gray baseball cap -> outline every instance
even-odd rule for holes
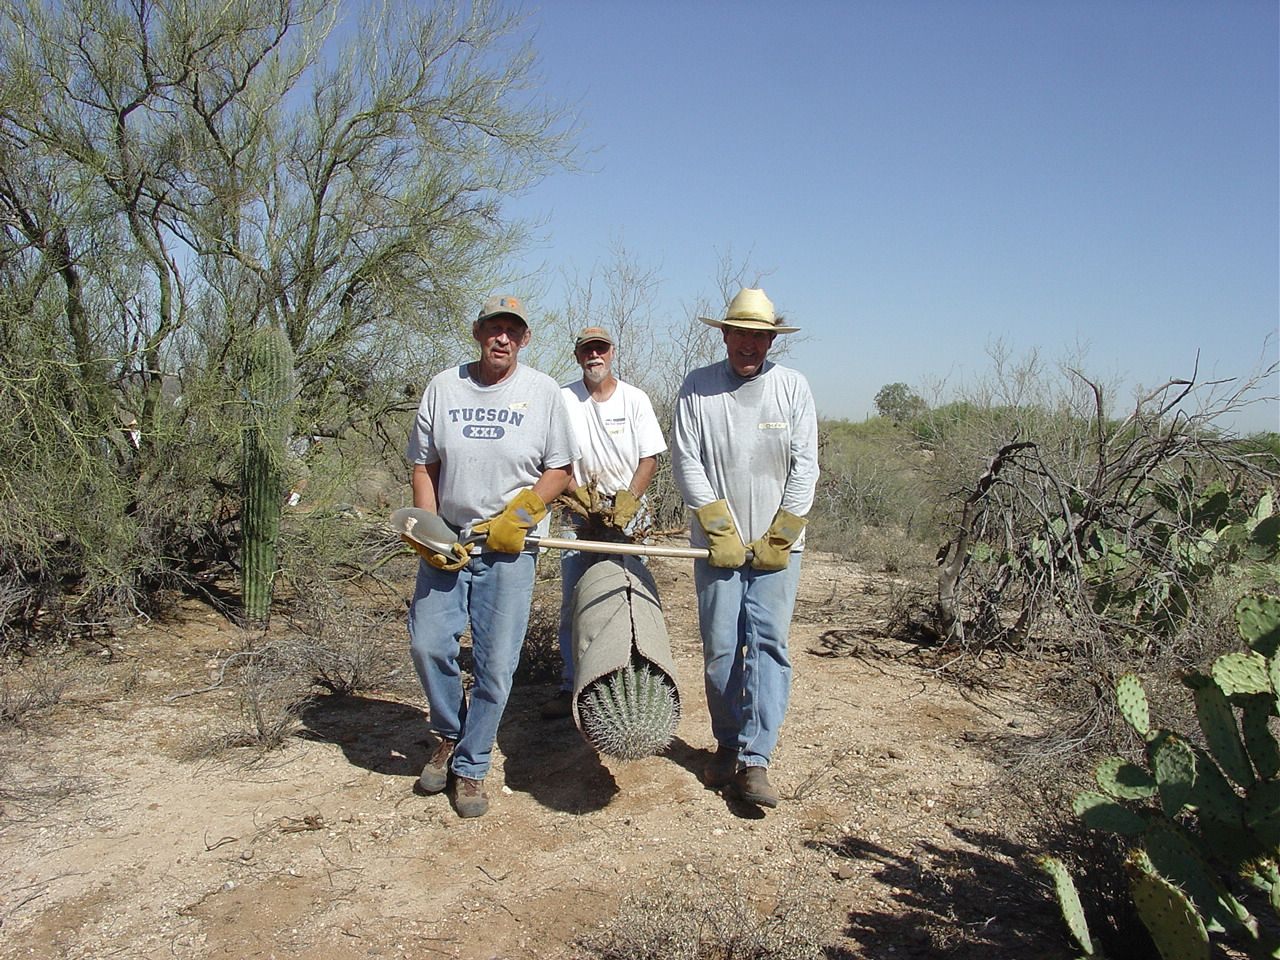
[[[480,323],[492,317],[502,315],[510,315],[518,319],[528,327],[528,323],[523,303],[517,297],[509,295],[494,295],[485,300],[480,310],[476,323]]]

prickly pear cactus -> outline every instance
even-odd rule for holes
[[[670,743],[679,721],[679,702],[669,678],[640,657],[633,657],[629,665],[597,680],[583,690],[578,703],[582,729],[587,738],[600,753],[623,760],[634,760],[660,753]]]
[[[1271,724],[1280,710],[1280,598],[1257,595],[1243,599],[1235,610],[1239,634],[1251,649],[1218,657],[1208,674],[1192,673],[1183,678],[1193,695],[1200,730],[1198,738],[1151,727],[1146,694],[1137,676],[1127,674],[1117,679],[1116,698],[1121,715],[1144,740],[1146,767],[1115,756],[1101,762],[1094,775],[1103,793],[1088,790],[1076,796],[1073,809],[1089,828],[1130,838],[1129,881],[1137,912],[1165,960],[1199,960],[1210,955],[1210,934],[1222,934],[1243,945],[1250,956],[1280,956],[1280,942],[1274,923],[1262,923],[1249,911],[1263,906],[1280,915],[1280,749]],[[1045,867],[1055,880],[1065,915],[1070,905],[1056,871]],[[1236,889],[1242,881],[1263,896],[1237,899]]]
[[[1147,696],[1139,678],[1132,674],[1124,674],[1117,679],[1115,690],[1117,704],[1122,716],[1138,734],[1145,737],[1149,734],[1150,726]]]
[[[1164,960],[1209,960],[1210,950],[1208,934],[1196,909],[1178,887],[1170,883],[1152,870],[1144,855],[1135,853],[1130,862],[1132,896],[1138,914]]]
[[[1068,928],[1085,956],[1090,957],[1094,956],[1094,949],[1084,912],[1076,887],[1064,863],[1058,858],[1051,856],[1044,856],[1039,859],[1039,866],[1053,880],[1057,900]]]
[[[285,332],[269,326],[256,332],[250,342],[247,361],[247,410],[243,434],[243,456],[241,474],[242,502],[241,524],[242,530],[241,579],[244,614],[250,621],[265,621],[269,614],[276,563],[276,550],[285,485],[286,442],[292,427],[294,355]]]

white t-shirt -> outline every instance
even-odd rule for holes
[[[640,458],[661,454],[667,447],[649,399],[641,389],[619,380],[612,395],[604,402],[596,402],[590,395],[585,384],[581,379],[562,385],[561,391],[581,454],[574,462],[575,481],[582,486],[594,478],[601,494],[612,495],[629,486]]]

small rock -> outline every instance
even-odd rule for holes
[[[838,879],[843,880],[848,880],[856,877],[856,872],[853,866],[848,863],[841,863],[834,872],[834,876]]]

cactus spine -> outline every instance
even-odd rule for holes
[[[629,665],[595,681],[581,692],[579,711],[584,735],[600,753],[623,760],[639,759],[661,752],[671,741],[679,721],[679,702],[670,678],[639,656],[633,655]]]
[[[275,326],[257,330],[250,341],[247,362],[247,413],[244,425],[241,479],[242,507],[241,519],[242,535],[241,579],[244,614],[249,621],[265,621],[269,614],[276,563],[276,552],[285,482],[284,475],[286,444],[292,426],[294,355],[285,333]]]

